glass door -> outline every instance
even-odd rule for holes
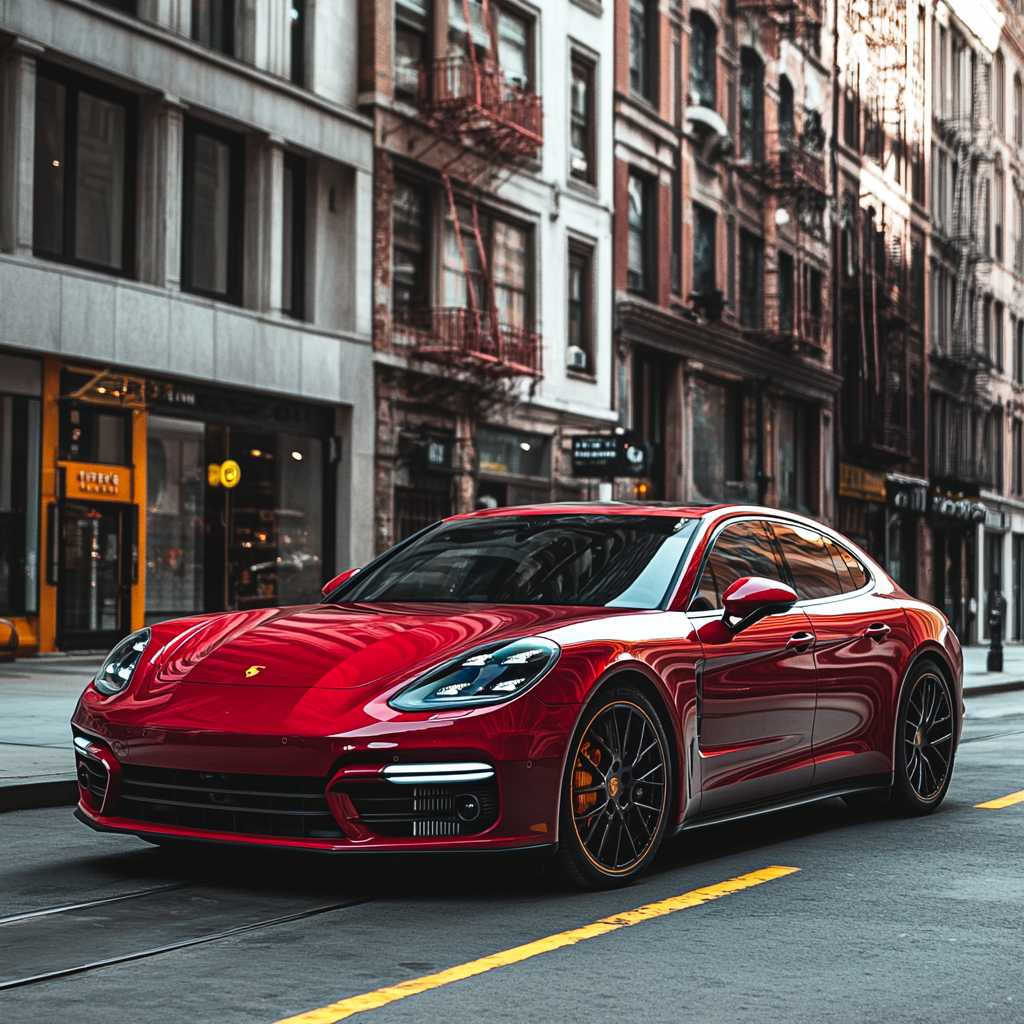
[[[130,615],[132,506],[114,503],[65,501],[61,510],[61,543],[58,582],[59,628],[59,646],[67,648],[106,649],[130,631]]]

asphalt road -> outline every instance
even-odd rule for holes
[[[641,883],[619,892],[588,894],[569,891],[556,880],[499,860],[317,859],[261,855],[180,857],[130,838],[95,835],[63,808],[0,814],[0,1018],[7,1024],[61,1021],[271,1023],[343,999],[423,977],[775,865],[800,869],[700,903],[696,897],[639,916],[585,932],[581,940],[355,1014],[367,1024],[407,1021],[480,1022],[830,1022],[1024,1022],[1024,802],[996,810],[973,806],[1024,789],[1024,692],[972,698],[953,782],[943,809],[929,818],[911,821],[853,814],[839,800],[673,840]],[[139,958],[11,988],[4,983],[133,955]],[[338,1019],[340,1010],[307,1019],[321,1023]]]

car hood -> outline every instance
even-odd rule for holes
[[[388,679],[409,678],[478,644],[540,633],[551,628],[592,618],[604,611],[595,609],[451,604],[349,605],[310,606],[228,613],[190,625],[155,653],[145,689],[163,689],[166,685],[181,682],[262,687],[349,689]]]

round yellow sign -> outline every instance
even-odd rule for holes
[[[226,488],[232,488],[238,484],[240,480],[241,472],[239,464],[235,461],[229,459],[222,463],[220,467],[220,483]]]
[[[221,481],[221,468],[219,464],[212,463],[207,466],[207,481],[209,486],[215,487],[219,485]]]

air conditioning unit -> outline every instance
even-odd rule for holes
[[[580,346],[572,345],[567,348],[567,368],[583,371],[587,371],[587,353]]]

